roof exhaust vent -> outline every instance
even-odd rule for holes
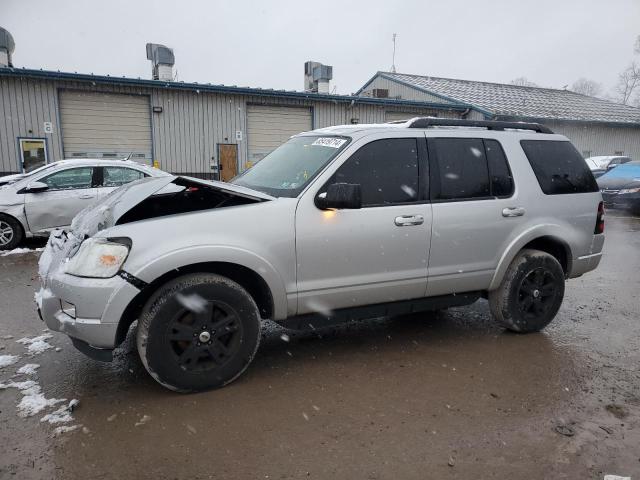
[[[173,50],[163,45],[150,43],[146,43],[146,49],[147,59],[152,62],[152,77],[154,80],[169,81],[173,81],[173,67],[175,60]]]
[[[329,83],[332,78],[332,66],[324,65],[318,62],[308,61],[305,62],[304,83],[304,91],[311,92],[329,94],[330,90]]]
[[[13,67],[12,60],[12,54],[15,48],[15,43],[13,38],[11,34],[4,28],[0,27],[0,67]]]

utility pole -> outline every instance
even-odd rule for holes
[[[392,62],[391,71],[392,73],[396,73],[395,59],[396,49],[396,38],[397,34],[395,33],[392,34],[393,50]]]

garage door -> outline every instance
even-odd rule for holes
[[[88,92],[60,91],[60,112],[62,128],[64,154],[66,158],[79,157],[110,158],[132,155],[132,159],[150,164],[152,157],[151,123],[149,97],[140,95],[130,95]]]
[[[259,106],[248,105],[247,110],[247,125],[248,159],[250,163],[255,163],[287,140],[293,135],[312,129],[312,116],[310,108]]]
[[[421,115],[414,113],[391,111],[385,111],[385,121],[388,122],[406,120],[416,117]]]

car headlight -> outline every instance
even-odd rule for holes
[[[640,193],[640,187],[636,187],[634,188],[626,189],[622,189],[617,193],[621,194],[638,193]]]
[[[115,276],[124,263],[128,255],[130,247],[124,238],[121,242],[112,240],[89,238],[82,243],[78,251],[69,261],[66,265],[66,273],[76,276],[94,278],[109,278]]]

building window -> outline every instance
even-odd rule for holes
[[[19,138],[20,158],[22,169],[25,173],[27,173],[46,164],[47,162],[47,155],[46,142],[44,139],[26,138]]]

